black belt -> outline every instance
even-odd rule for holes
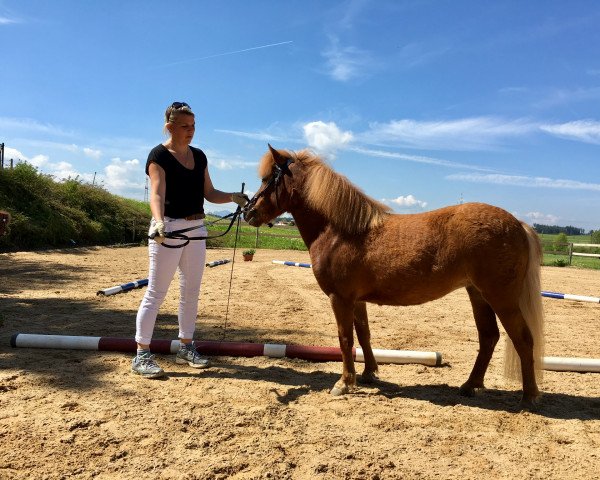
[[[203,213],[198,213],[188,216],[184,217],[185,220],[195,220],[204,219],[206,215]]]

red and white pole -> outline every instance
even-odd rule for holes
[[[233,356],[246,357],[265,356],[275,358],[295,358],[319,362],[332,361],[341,361],[342,357],[340,348],[336,347],[305,346],[276,344],[264,344],[240,342],[195,341],[196,350],[203,355],[216,356]],[[14,334],[11,339],[11,346],[15,348],[41,348],[110,351],[135,353],[137,347],[134,338],[99,337],[26,334]],[[420,364],[432,366],[440,366],[442,361],[440,353],[415,351],[373,349],[377,363],[408,364]],[[179,347],[179,340],[151,340],[150,349],[153,353],[166,354],[173,354],[177,352]],[[356,361],[363,362],[364,356],[361,348],[353,348],[353,356]]]

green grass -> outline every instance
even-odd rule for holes
[[[566,244],[556,245],[555,242],[559,234],[540,234],[544,250],[544,257],[543,264],[549,266],[556,266],[560,267],[569,266],[568,245]],[[589,257],[571,256],[571,267],[593,269],[600,269],[600,258]],[[577,235],[575,236],[567,236],[567,241],[574,244],[585,243],[592,243],[591,235]],[[574,252],[589,253],[600,253],[600,248],[580,247],[574,247]]]
[[[600,270],[600,258],[590,257],[571,257],[571,267],[582,268],[588,268],[594,270]],[[565,255],[550,253],[544,253],[544,261],[543,265],[551,267],[569,267],[569,256]]]
[[[237,248],[244,248],[286,249],[307,251],[307,248],[300,236],[297,227],[291,226],[275,226],[272,228],[265,226],[258,228],[252,227],[243,221],[241,221],[237,241]],[[233,248],[236,244],[236,224],[234,224],[227,235],[206,241],[209,248]],[[230,219],[225,219],[208,226],[210,236],[217,235],[225,230],[229,224]],[[208,216],[206,220],[207,225],[216,218]]]
[[[573,256],[571,262],[571,267],[591,269],[596,269],[600,270],[600,258],[588,257],[579,257]],[[548,266],[565,267],[569,267],[569,259],[568,255],[555,254],[549,253],[544,253],[543,261],[543,265]]]
[[[572,235],[567,237],[567,241],[573,243],[591,243],[591,235]],[[555,241],[559,234],[539,234],[540,238],[541,238],[542,242],[547,243],[545,242],[551,243]]]

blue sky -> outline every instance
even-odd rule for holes
[[[391,205],[397,213],[414,213],[468,201],[481,201],[501,206],[529,223],[572,225],[587,229],[600,229],[600,3],[592,1],[356,1],[160,1],[0,0],[0,142],[6,143],[6,158],[23,158],[57,179],[75,176],[101,184],[112,193],[143,200],[145,183],[144,166],[149,148],[163,141],[163,111],[173,100],[189,102],[196,114],[197,129],[194,144],[207,152],[212,182],[221,190],[238,190],[244,181],[249,192],[258,189],[257,162],[268,146],[298,150],[309,146],[370,195]]]

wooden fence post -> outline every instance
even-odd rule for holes
[[[574,243],[570,242],[568,247],[569,259],[569,266],[571,266],[573,253],[573,244]]]

